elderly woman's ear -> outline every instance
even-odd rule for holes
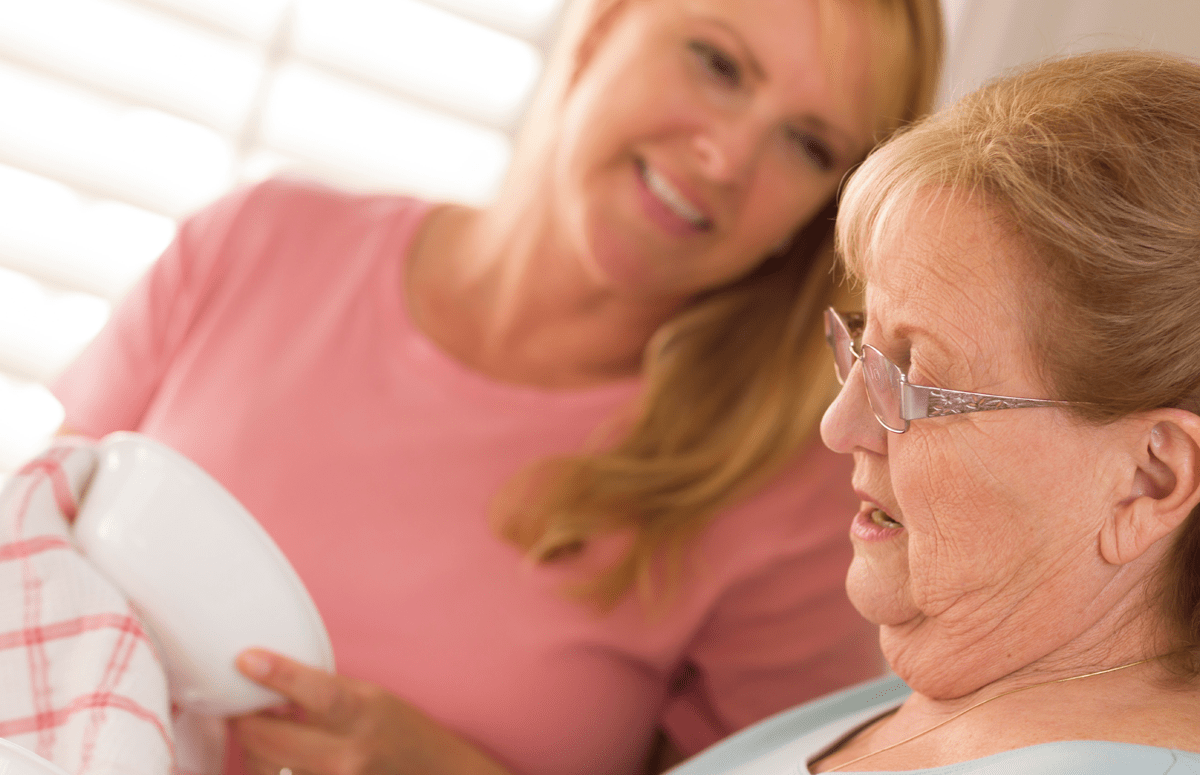
[[[1140,557],[1160,539],[1171,533],[1183,523],[1200,501],[1200,416],[1179,409],[1163,409],[1132,416],[1125,420],[1134,424],[1137,432],[1132,458],[1132,476],[1125,478],[1127,491],[1100,533],[1100,547],[1103,558],[1113,565],[1124,565]]]

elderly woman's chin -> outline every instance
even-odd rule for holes
[[[863,547],[856,543],[854,557],[847,574],[846,589],[851,602],[863,617],[874,624],[884,626],[904,626],[921,615],[911,596],[906,540],[904,536],[890,542]]]
[[[891,669],[913,686],[920,686],[938,696],[960,691],[959,682],[936,667],[943,664],[947,649],[938,647],[936,622],[926,617],[914,599],[909,575],[906,538],[901,537],[882,546],[876,544],[863,548],[856,543],[855,555],[847,574],[846,589],[851,602],[863,617],[880,627],[880,647]]]

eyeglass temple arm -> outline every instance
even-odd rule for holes
[[[904,419],[909,420],[1015,408],[1028,408],[1062,406],[1066,402],[1051,400],[1018,398],[936,388],[911,384],[904,381],[902,395],[902,414]]]

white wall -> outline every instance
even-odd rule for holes
[[[967,93],[1009,67],[1048,56],[1105,47],[1132,47],[1165,49],[1200,58],[1200,0],[944,0],[950,44],[941,96],[944,102]]]

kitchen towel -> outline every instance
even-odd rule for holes
[[[95,444],[83,439],[63,438],[8,478],[0,492],[0,688],[0,735],[56,764],[73,775],[178,775],[168,683],[159,656],[125,597],[93,567],[71,542],[70,525],[98,462]]]

